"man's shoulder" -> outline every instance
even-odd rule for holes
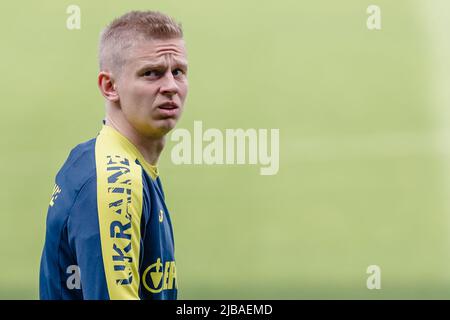
[[[95,153],[95,145],[96,137],[90,140],[79,144],[72,149],[67,159],[59,171],[56,177],[56,184],[69,185],[75,189],[79,189],[88,181],[96,176]]]
[[[71,150],[69,155],[57,174],[55,179],[55,183],[49,206],[49,221],[63,221],[67,216],[75,201],[83,188],[89,191],[88,193],[95,197],[95,182],[96,177],[95,162],[95,138],[79,144]]]

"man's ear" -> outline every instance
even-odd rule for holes
[[[120,101],[119,100],[119,96],[117,90],[117,86],[111,72],[104,71],[100,71],[98,75],[98,85],[99,89],[104,97],[108,100],[114,102]]]

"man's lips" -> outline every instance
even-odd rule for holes
[[[162,118],[169,118],[176,117],[179,115],[179,111],[180,109],[178,104],[172,101],[170,101],[158,105],[157,108],[158,112]]]
[[[178,104],[174,102],[170,101],[168,102],[166,102],[161,104],[157,106],[157,108],[166,110],[170,110],[179,108]]]

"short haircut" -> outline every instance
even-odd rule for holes
[[[99,47],[99,64],[100,70],[115,70],[119,71],[126,60],[126,51],[139,41],[156,39],[161,40],[179,38],[183,38],[182,26],[170,17],[160,12],[154,11],[131,11],[113,20],[101,33]]]

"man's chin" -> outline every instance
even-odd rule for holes
[[[166,135],[168,133],[175,127],[177,123],[177,119],[173,118],[168,118],[164,119],[160,119],[155,121],[152,126],[153,128],[152,132],[153,134],[161,137]]]

